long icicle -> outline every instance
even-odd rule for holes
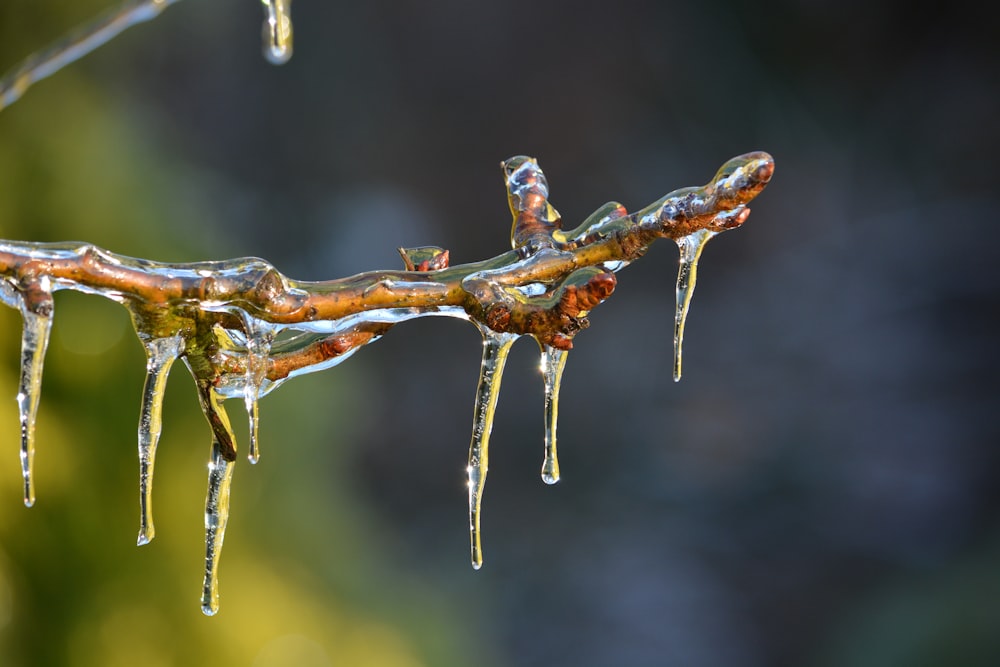
[[[483,337],[483,354],[480,377],[477,389],[472,437],[467,472],[468,476],[469,516],[472,566],[478,570],[483,564],[480,526],[481,504],[488,467],[488,447],[503,371],[509,351],[517,336],[512,334],[501,334],[481,326]]]
[[[205,521],[206,538],[205,569],[201,603],[203,613],[210,616],[215,615],[219,609],[218,570],[229,512],[230,490],[236,455],[235,440],[227,414],[212,386],[199,383],[199,399],[213,432],[213,441],[209,464],[208,489],[206,500]]]
[[[541,473],[541,477],[544,483],[551,485],[557,483],[560,478],[560,471],[557,452],[556,439],[559,394],[562,377],[569,351],[558,349],[544,344],[541,355],[540,369],[543,376],[544,388],[545,431],[544,450],[544,457]]]
[[[707,242],[718,232],[702,229],[676,240],[680,253],[676,292],[676,303],[674,333],[674,351],[673,378],[675,382],[681,380],[682,368],[682,350],[684,331],[686,320],[697,279],[698,262],[703,249]]]
[[[274,65],[284,65],[292,57],[293,49],[293,29],[291,19],[291,0],[262,0],[266,13],[263,28],[263,50],[265,58]]]
[[[231,483],[235,462],[226,460],[219,443],[214,442],[209,467],[208,488],[205,517],[206,539],[205,572],[201,603],[203,613],[210,616],[215,615],[219,609],[218,570],[226,527],[228,520]]]
[[[19,388],[16,398],[18,406],[21,435],[20,457],[24,486],[24,503],[29,508],[35,503],[35,491],[33,479],[34,440],[36,420],[40,396],[44,360],[51,329],[54,307],[49,279],[44,278],[21,293],[21,310],[23,318],[22,346]]]
[[[142,395],[140,419],[138,431],[138,448],[140,467],[140,527],[137,544],[141,545],[149,543],[155,535],[155,530],[152,512],[152,492],[155,456],[162,425],[162,404],[166,383],[171,366],[183,350],[183,339],[180,335],[162,338],[156,338],[144,341],[147,357],[146,375]]]

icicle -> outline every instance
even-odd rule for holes
[[[196,379],[200,404],[212,430],[212,449],[208,468],[209,472],[205,514],[206,545],[205,568],[202,597],[202,611],[207,615],[214,615],[219,610],[218,576],[219,561],[229,514],[230,489],[236,456],[236,443],[227,414],[220,400],[220,396],[210,382],[203,379]],[[190,357],[185,357],[187,364],[191,368]]]
[[[674,334],[674,353],[673,378],[675,382],[681,380],[682,366],[682,347],[685,323],[693,293],[696,286],[698,261],[705,245],[717,232],[703,229],[681,238],[676,241],[680,251],[680,257],[676,291],[676,304]]]
[[[201,603],[203,613],[210,616],[214,615],[219,611],[218,568],[229,511],[229,504],[232,476],[235,465],[233,461],[227,461],[218,442],[214,442],[209,466],[208,489],[205,514],[206,546],[204,583]]]
[[[541,477],[544,483],[551,485],[559,482],[560,474],[556,443],[556,436],[558,409],[558,402],[561,379],[569,351],[557,349],[546,345],[542,348],[540,367],[543,377],[545,392],[545,426],[544,459],[541,471]]]
[[[183,349],[183,341],[180,336],[144,340],[147,357],[146,375],[142,395],[140,421],[138,431],[138,446],[140,466],[140,528],[137,545],[148,544],[156,534],[152,514],[152,491],[155,455],[162,424],[162,404],[164,392],[170,368]]]
[[[39,284],[20,294],[23,325],[20,381],[17,397],[21,434],[21,446],[20,455],[24,485],[24,504],[30,508],[35,502],[35,492],[33,480],[34,436],[40,394],[44,359],[51,329],[54,305],[49,280],[43,277]]]
[[[483,563],[480,530],[480,516],[481,504],[488,467],[488,447],[503,371],[510,348],[518,336],[511,334],[502,334],[481,326],[483,337],[483,354],[480,377],[477,390],[473,429],[467,472],[468,476],[469,514],[472,566],[478,570]]]
[[[251,396],[250,389],[247,388],[245,398],[249,419],[249,434],[248,459],[251,464],[259,463],[258,425],[259,421],[259,409],[256,391]]]
[[[244,321],[247,332],[246,347],[246,373],[244,385],[244,399],[249,419],[249,435],[248,458],[251,464],[256,464],[259,460],[258,421],[259,412],[258,403],[262,386],[266,376],[271,345],[274,337],[274,331],[262,323],[247,316]]]
[[[292,44],[293,32],[290,13],[291,0],[262,0],[265,7],[266,16],[263,28],[263,46],[265,58],[273,64],[278,65],[285,64],[292,57]]]

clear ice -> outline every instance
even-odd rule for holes
[[[468,488],[469,518],[472,567],[478,570],[483,564],[480,524],[482,498],[488,467],[488,447],[504,368],[509,351],[517,335],[497,333],[485,327],[480,327],[483,335],[483,355],[476,397],[472,437],[470,447],[468,467]]]
[[[147,358],[146,375],[143,388],[138,436],[138,447],[140,466],[140,527],[137,544],[141,545],[149,543],[155,535],[155,530],[152,512],[152,490],[155,458],[156,450],[162,427],[162,405],[165,388],[170,368],[184,349],[183,339],[179,336],[151,339],[144,341]]]
[[[213,432],[213,440],[208,469],[208,487],[205,512],[205,569],[201,603],[203,613],[211,616],[219,611],[218,569],[229,512],[230,491],[235,462],[235,440],[228,416],[218,394],[211,386],[200,384],[199,389],[199,399]]]
[[[215,615],[219,609],[218,569],[226,526],[228,520],[231,483],[235,462],[226,460],[218,443],[213,443],[211,458],[208,467],[208,490],[206,502],[205,520],[206,538],[205,571],[201,603],[203,613],[210,616]]]
[[[569,351],[553,348],[544,344],[541,355],[540,366],[544,384],[545,437],[544,442],[544,457],[541,472],[541,477],[544,483],[551,485],[557,483],[560,478],[560,474],[556,443],[556,436],[558,409],[558,402],[561,379]]]
[[[244,319],[247,334],[245,343],[246,351],[246,374],[244,386],[244,400],[249,420],[249,433],[248,460],[253,464],[258,463],[260,454],[258,434],[259,414],[258,402],[266,376],[271,348],[274,337],[275,328],[269,324],[245,314]]]
[[[263,50],[265,58],[273,64],[278,65],[284,64],[291,58],[293,49],[293,31],[291,19],[291,0],[262,0],[265,8],[265,20],[263,26]]]
[[[23,319],[19,388],[16,398],[18,406],[21,440],[20,457],[23,479],[23,499],[26,506],[31,507],[35,501],[33,470],[35,426],[39,403],[44,360],[52,324],[54,306],[49,279],[43,277],[38,284],[17,296]]]
[[[676,383],[681,379],[682,371],[682,350],[684,331],[686,320],[697,279],[698,262],[703,249],[707,243],[717,232],[703,229],[676,240],[680,253],[676,292],[676,304],[673,342],[674,343],[673,378]]]

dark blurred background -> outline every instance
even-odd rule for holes
[[[10,309],[0,313],[0,414],[0,665],[516,666],[839,666],[1000,665],[1000,467],[995,323],[1000,279],[995,190],[1000,101],[996,23],[960,3],[724,2],[294,2],[296,53],[289,65],[274,68],[260,56],[261,3],[187,0],[31,89],[0,117],[0,238],[39,241],[86,240],[123,254],[173,262],[261,255],[295,279],[325,279],[400,265],[396,246],[433,244],[448,247],[454,264],[491,257],[508,247],[509,219],[498,161],[523,152],[537,157],[548,175],[554,204],[572,227],[608,199],[639,209],[674,188],[705,183],[725,159],[755,149],[774,154],[778,170],[746,226],[708,244],[687,331],[684,381],[669,379],[676,249],[666,241],[619,275],[618,290],[577,339],[564,378],[559,435],[563,481],[552,489],[541,484],[542,390],[533,343],[515,345],[500,401],[484,513],[486,565],[477,573],[468,564],[464,477],[480,342],[472,326],[434,318],[403,324],[337,369],[291,382],[261,403],[263,460],[255,469],[239,461],[221,577],[222,610],[211,620],[198,611],[208,433],[185,370],[178,365],[169,384],[155,495],[158,538],[139,549],[135,437],[144,358],[121,307],[98,298],[60,292],[38,424],[37,506],[21,507],[15,403],[20,317]],[[6,0],[0,4],[0,70],[107,7],[99,0]],[[240,404],[230,410],[245,434]]]

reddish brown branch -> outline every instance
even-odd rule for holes
[[[329,337],[271,357],[267,378],[274,380],[343,355],[382,335],[390,326],[378,313],[412,311],[415,315],[454,312],[497,331],[531,335],[544,343],[567,350],[575,333],[587,325],[585,314],[610,295],[615,283],[610,272],[640,257],[657,238],[680,238],[702,229],[720,231],[740,226],[750,213],[746,205],[765,187],[773,172],[773,160],[765,153],[749,153],[726,162],[708,185],[678,190],[628,216],[618,203],[603,207],[575,230],[562,232],[562,220],[548,201],[548,185],[533,158],[515,158],[503,164],[513,222],[511,251],[487,261],[448,267],[447,251],[431,247],[400,251],[408,270],[370,272],[336,280],[312,282],[290,280],[263,259],[251,258],[221,262],[170,264],[121,257],[90,245],[0,243],[0,274],[12,288],[28,295],[43,278],[56,289],[67,288],[104,294],[124,303],[132,313],[141,336],[159,337],[180,334],[190,338],[184,351],[197,377],[210,379],[241,372],[239,355],[224,355],[216,327],[237,331],[243,328],[240,312],[274,325],[330,333]]]

